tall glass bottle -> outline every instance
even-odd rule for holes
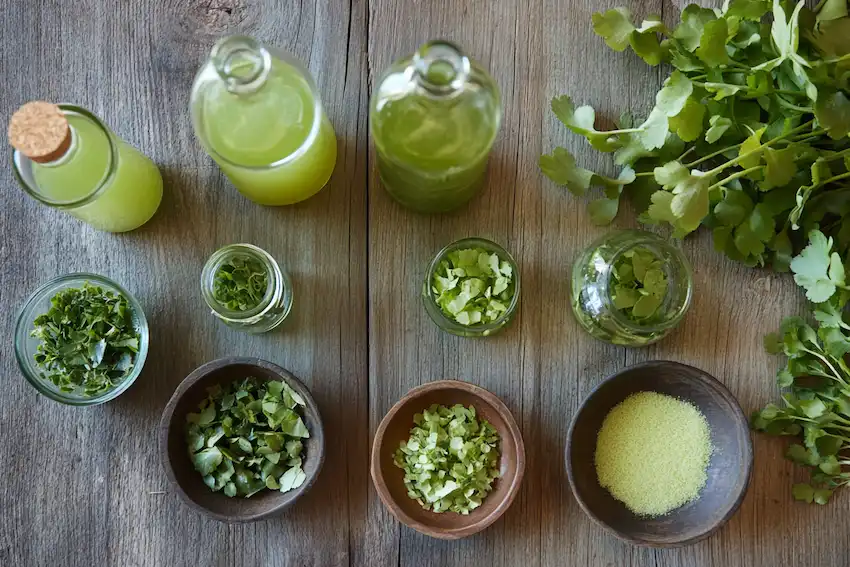
[[[210,56],[196,76],[192,91],[190,107],[195,132],[206,150],[241,193],[253,201],[265,205],[283,205],[295,203],[311,197],[326,185],[335,166],[337,149],[334,131],[324,111],[314,82],[308,71],[293,57],[265,46],[250,37],[231,36],[220,39],[213,47]]]
[[[99,118],[79,106],[36,101],[25,104],[11,118],[8,131],[9,142],[14,147],[13,158],[14,172],[23,189],[31,196],[46,205],[63,210],[97,229],[112,232],[130,231],[144,224],[154,215],[161,201],[163,184],[159,170],[152,161],[111,132]]]
[[[393,64],[382,77],[371,100],[370,125],[377,153],[379,173],[384,186],[391,196],[408,208],[425,213],[446,212],[457,208],[469,201],[482,186],[489,155],[500,126],[502,109],[498,88],[491,76],[478,64],[463,54],[457,46],[444,41],[431,41],[420,47],[413,56],[402,59]]]

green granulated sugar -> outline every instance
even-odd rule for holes
[[[634,513],[641,516],[661,516],[697,498],[707,479],[706,471],[712,451],[710,432],[706,419],[694,405],[667,395],[651,392],[639,392],[630,396],[611,410],[605,418],[597,438],[595,461],[599,484]]]

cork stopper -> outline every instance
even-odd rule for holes
[[[40,101],[34,101],[21,106],[11,117],[8,129],[8,139],[10,144],[22,154],[31,160],[38,163],[47,163],[57,160],[65,154],[71,145],[72,136],[68,122],[62,111],[56,104]]]

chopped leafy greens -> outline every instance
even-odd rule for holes
[[[235,256],[222,264],[215,272],[213,287],[213,296],[217,302],[232,311],[249,311],[259,306],[262,302],[267,291],[269,278],[266,268],[258,259],[248,256]]]
[[[132,310],[125,296],[85,282],[81,288],[69,288],[61,290],[51,298],[51,305],[47,312],[37,317],[31,335],[41,341],[34,356],[42,378],[51,382],[63,392],[72,392],[90,397],[99,396],[111,390],[128,378],[135,368],[140,342],[140,335],[134,324]]]
[[[642,247],[636,247],[623,253],[612,267],[612,274],[614,278],[611,297],[614,307],[619,310],[627,317],[639,323],[647,320],[655,314],[662,304],[667,292],[668,281],[662,260],[649,250]]]
[[[792,444],[785,455],[789,459],[812,470],[810,482],[793,485],[792,493],[795,499],[811,503],[826,504],[835,489],[850,484],[850,371],[844,359],[850,351],[850,324],[845,320],[844,313],[850,294],[844,283],[844,266],[837,254],[831,253],[832,239],[828,239],[819,231],[811,231],[809,245],[790,264],[798,284],[806,289],[818,327],[814,328],[800,317],[788,317],[783,320],[779,332],[765,336],[765,348],[773,354],[783,353],[788,357],[787,364],[777,372],[777,385],[788,390],[781,395],[782,405],[769,404],[752,416],[753,428],[774,435],[786,435],[801,438],[802,444]]]
[[[478,419],[474,406],[465,407],[458,403],[451,407],[432,405],[424,413],[414,415],[414,426],[410,431],[410,439],[402,442],[395,455],[394,464],[404,470],[404,482],[410,498],[417,500],[422,507],[437,512],[451,511],[465,515],[480,506],[491,489],[494,479],[499,478],[499,435],[489,422]]]
[[[223,386],[218,385],[208,389],[208,397],[200,403],[198,413],[188,413],[186,420],[186,437],[190,458],[195,468],[202,476],[205,484],[213,491],[221,491],[228,496],[249,497],[266,488],[286,492],[301,486],[307,477],[302,468],[303,448],[302,440],[311,436],[298,411],[298,407],[306,407],[303,398],[282,381],[262,381],[250,376]]]
[[[594,29],[614,51],[631,50],[651,66],[666,62],[673,67],[644,122],[607,131],[596,130],[594,108],[575,105],[567,95],[553,98],[552,111],[569,130],[585,138],[595,150],[612,153],[623,174],[613,179],[581,167],[566,149],[559,147],[539,159],[542,172],[577,196],[584,196],[592,186],[602,187],[605,196],[587,203],[592,223],[609,224],[617,214],[622,195],[632,198],[644,223],[671,225],[675,236],[683,237],[703,225],[713,231],[715,249],[749,266],[771,266],[778,271],[788,271],[790,258],[804,246],[808,232],[816,227],[833,240],[840,256],[850,251],[850,45],[850,21],[847,0],[824,0],[814,10],[789,0],[726,0],[722,8],[710,9],[691,4],[682,11],[680,24],[670,30],[653,16],[636,25],[628,8],[615,8],[592,16]]]
[[[433,294],[444,315],[462,325],[467,326],[492,323],[498,320],[506,313],[515,293],[515,283],[512,263],[482,248],[452,250],[440,261],[431,277],[431,285]]]

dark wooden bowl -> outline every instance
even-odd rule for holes
[[[287,370],[261,359],[245,357],[233,357],[215,360],[200,366],[185,378],[175,391],[163,412],[160,424],[159,438],[162,461],[166,474],[180,496],[191,508],[220,521],[231,522],[252,522],[280,514],[310,489],[318,475],[324,460],[324,441],[322,424],[317,405],[306,386]],[[266,489],[249,498],[227,497],[221,492],[213,492],[204,484],[201,476],[194,468],[189,458],[185,436],[185,415],[198,410],[198,405],[207,395],[207,388],[217,384],[224,384],[250,376],[263,380],[280,380],[285,382],[306,401],[303,418],[311,436],[304,440],[304,456],[303,469],[307,477],[301,486],[286,493]]]
[[[525,462],[524,444],[519,429],[508,408],[492,393],[475,385],[455,380],[444,380],[426,384],[413,389],[390,409],[379,425],[373,442],[371,458],[371,475],[379,496],[391,513],[402,523],[428,536],[451,540],[466,537],[484,530],[501,516],[511,504],[517,493],[524,474]],[[480,507],[465,515],[449,512],[436,513],[423,509],[416,500],[410,498],[403,482],[404,471],[394,465],[393,457],[401,442],[409,438],[409,431],[414,426],[413,417],[433,404],[451,406],[459,403],[467,406],[472,405],[481,419],[488,421],[500,434],[500,477],[494,481],[493,489],[486,497]]]
[[[673,547],[693,544],[713,534],[734,515],[744,498],[749,482],[753,457],[748,422],[734,397],[720,382],[701,370],[680,363],[665,361],[653,361],[626,368],[603,381],[583,402],[571,424],[566,447],[566,464],[570,486],[579,504],[591,519],[623,540],[635,544],[654,547]],[[709,424],[714,451],[709,462],[706,485],[696,500],[659,518],[638,517],[615,499],[598,483],[594,460],[597,436],[605,417],[611,409],[630,395],[640,391],[651,391],[669,395],[692,403],[702,412]]]

